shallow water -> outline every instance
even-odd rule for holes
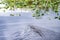
[[[39,19],[39,20],[35,19],[30,16],[28,17],[26,15],[25,17],[22,16],[22,17],[20,16],[19,18],[18,16],[14,16],[13,18],[12,16],[8,16],[9,17],[5,16],[4,17],[2,16],[0,17],[0,40],[60,40],[60,31],[59,30],[60,30],[60,25],[59,24],[60,24],[60,20],[57,20],[57,19],[48,20],[48,19]],[[33,26],[35,29],[32,29],[32,28],[31,29],[29,25],[33,25]],[[37,32],[34,31],[36,30]],[[41,34],[41,35],[38,34]],[[41,35],[43,35],[41,36]]]
[[[54,16],[56,16],[55,14],[52,14],[53,12],[50,15],[46,15],[42,17],[41,19],[36,19],[34,17],[33,18],[31,12],[28,12],[28,13],[21,13],[21,16],[9,16],[9,15],[11,12],[9,13],[9,12],[7,13],[8,16],[0,16],[0,40],[60,40],[60,20],[57,19],[54,19]],[[51,18],[51,20],[49,20],[49,16]],[[16,13],[16,12],[12,12],[12,13]],[[17,12],[20,13],[20,12]],[[9,13],[9,14],[8,14]]]

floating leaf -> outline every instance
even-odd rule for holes
[[[58,17],[55,17],[56,20]]]
[[[44,14],[40,14],[43,16],[44,16]]]
[[[14,14],[10,14],[10,16],[14,16]]]

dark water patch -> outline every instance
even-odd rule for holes
[[[42,37],[43,35],[42,31],[37,29],[34,27],[32,26],[34,25],[30,25],[30,28],[33,29],[34,32],[38,34]]]

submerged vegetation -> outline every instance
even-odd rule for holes
[[[31,16],[35,17],[39,17],[42,16],[47,12],[48,12],[50,8],[56,13],[56,15],[60,16],[59,15],[58,12],[58,8],[60,4],[60,0],[2,0],[2,2],[1,3],[6,5],[4,8],[8,9],[9,7],[11,11],[12,10],[13,10],[17,8],[29,8],[33,10],[34,11],[36,12]],[[44,13],[40,13],[41,10],[45,10],[45,12]],[[60,19],[59,17],[55,17],[55,19],[58,18]]]

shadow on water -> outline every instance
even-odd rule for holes
[[[32,30],[33,28],[33,31],[42,37],[43,37],[44,34],[43,34],[41,30],[36,29],[33,25],[29,25]]]

